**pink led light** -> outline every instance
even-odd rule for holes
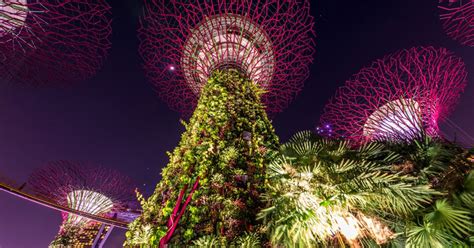
[[[466,46],[474,47],[474,0],[453,0],[445,1],[441,0],[438,7],[440,11],[440,19],[442,23],[443,27],[445,31],[448,36]]]
[[[309,1],[244,0],[240,1],[216,0],[207,1],[199,0],[184,1],[174,0],[167,1],[157,0],[147,0],[145,4],[145,14],[139,31],[140,45],[140,53],[144,60],[144,65],[148,78],[156,88],[159,96],[169,104],[172,109],[188,114],[194,109],[201,89],[215,70],[229,68],[237,69],[263,88],[266,92],[261,98],[270,113],[282,111],[303,86],[303,82],[307,77],[314,50],[313,33],[313,19],[309,14]],[[170,74],[170,63],[176,68]]]
[[[111,25],[110,6],[103,0],[7,0],[0,2],[0,79],[21,83],[37,85],[65,84],[90,77],[96,73],[97,69],[101,67],[110,46]]]
[[[321,123],[331,123],[335,136],[348,138],[357,143],[373,140],[403,140],[412,139],[424,132],[429,135],[435,136],[439,134],[438,122],[447,117],[466,85],[467,75],[463,61],[444,48],[422,47],[415,47],[410,49],[398,51],[374,62],[371,66],[364,68],[345,83],[345,85],[337,90],[336,94],[326,106],[325,111],[321,119]]]
[[[36,195],[66,207],[92,214],[100,216],[105,216],[111,212],[123,210],[131,203],[134,202],[134,195],[131,180],[117,172],[106,168],[67,161],[56,161],[48,164],[47,166],[34,171],[30,177],[27,184]],[[87,225],[91,220],[72,214],[63,213],[64,225],[65,224],[80,226]]]

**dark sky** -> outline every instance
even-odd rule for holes
[[[112,49],[104,66],[94,78],[67,89],[42,89],[22,87],[4,83],[0,84],[0,173],[20,182],[24,181],[32,170],[48,161],[62,159],[92,161],[114,168],[132,177],[149,194],[159,179],[160,169],[168,163],[165,152],[174,149],[183,130],[178,114],[169,110],[166,104],[159,100],[145,79],[137,49],[138,43],[136,32],[141,4],[132,0],[109,0],[112,7],[114,21],[113,26]],[[283,141],[296,131],[315,128],[324,105],[338,87],[348,78],[373,60],[400,49],[420,45],[445,46],[463,58],[469,71],[469,84],[457,108],[450,119],[474,137],[474,120],[472,107],[474,103],[474,48],[463,47],[445,37],[438,19],[437,0],[399,0],[329,1],[312,1],[311,10],[316,19],[317,45],[314,63],[311,68],[311,75],[301,93],[285,111],[274,118],[273,122],[277,133]],[[58,212],[21,200],[0,192],[0,248],[33,247],[46,247],[58,231],[61,220]],[[107,243],[108,247],[119,247],[124,239],[123,232],[115,232]],[[456,130],[448,127],[444,130],[451,137]]]

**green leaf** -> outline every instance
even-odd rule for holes
[[[425,220],[430,223],[432,223],[434,227],[446,230],[447,232],[451,232],[458,237],[463,237],[463,235],[467,235],[473,231],[472,226],[473,225],[472,220],[469,215],[472,213],[471,212],[460,209],[454,207],[449,204],[446,199],[436,201],[436,203],[433,211],[425,215]]]

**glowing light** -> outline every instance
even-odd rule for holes
[[[168,102],[171,108],[189,115],[196,106],[201,88],[216,70],[232,68],[239,71],[246,79],[250,79],[264,90],[261,99],[268,113],[280,112],[287,106],[300,90],[309,73],[309,65],[312,61],[314,52],[313,31],[314,20],[310,15],[309,0],[292,1],[266,0],[259,1],[249,0],[236,1],[222,0],[203,1],[199,0],[184,1],[180,0],[154,1],[145,1],[145,14],[139,30],[140,44],[140,53],[143,58],[148,78],[157,88],[157,92],[164,101]],[[176,70],[171,73],[167,68],[163,73],[163,67],[175,64]]]
[[[311,193],[303,192],[297,197],[298,205],[301,209],[311,209],[314,214],[314,220],[308,220],[308,226],[314,234],[322,239],[328,239],[337,234],[341,234],[349,243],[356,243],[360,239],[366,237],[372,238],[379,244],[383,244],[395,237],[395,235],[388,226],[374,218],[366,216],[360,212],[353,212],[346,208],[338,205],[325,206],[321,206],[322,200]],[[305,179],[292,181],[293,187],[309,191],[311,185],[304,183]],[[309,178],[306,174],[303,178]]]
[[[378,245],[383,244],[387,242],[391,239],[395,237],[395,234],[385,225],[379,221],[373,218],[368,217],[361,214],[360,214],[359,218],[361,223],[369,233],[375,240]]]
[[[443,26],[443,28],[448,36],[462,44],[467,46],[474,47],[474,1],[472,0],[462,1],[464,0],[453,0],[445,1],[441,0],[438,7],[440,11],[440,16],[439,16]]]
[[[238,69],[242,73],[246,75],[256,83],[264,87],[271,81],[275,65],[275,61],[272,49],[272,43],[266,33],[255,24],[241,15],[224,15],[214,16],[207,18],[192,31],[184,46],[183,56],[181,62],[186,80],[195,93],[198,94],[201,88],[207,81],[214,70],[228,68]]]
[[[109,211],[113,208],[113,203],[111,199],[102,194],[93,191],[87,190],[76,190],[71,192],[67,196],[67,203],[70,208],[96,215],[107,213]],[[87,221],[87,220],[80,216],[69,214],[68,217],[68,222],[75,225],[79,225]]]
[[[110,7],[106,1],[83,0],[0,0],[0,41],[2,53],[0,59],[4,62],[0,64],[0,80],[6,80],[18,83],[32,84],[40,86],[69,83],[86,79],[94,75],[107,56],[107,51],[110,47],[111,24]]]
[[[356,240],[360,235],[360,231],[357,219],[353,216],[349,214],[349,215],[345,217],[339,216],[335,216],[332,222],[336,224],[336,230],[343,234],[346,239],[350,241],[352,240]]]
[[[12,32],[14,30],[24,25],[29,11],[27,7],[27,0],[14,0],[9,2],[0,1],[0,37]]]
[[[31,188],[35,195],[63,207],[76,210],[96,216],[109,217],[112,213],[116,214],[126,208],[133,198],[133,188],[130,187],[131,183],[129,178],[120,174],[116,171],[92,164],[86,164],[79,162],[61,160],[50,162],[46,166],[34,171],[28,180],[28,184]],[[63,221],[58,234],[53,242],[68,240],[74,244],[76,238],[82,239],[83,235],[91,230],[97,222],[88,218],[73,214],[69,214],[68,212],[62,212]],[[72,245],[66,245],[68,248]]]
[[[371,114],[367,120],[363,128],[363,135],[371,139],[378,139],[382,140],[391,137],[396,137],[407,140],[414,138],[422,131],[422,123],[421,110],[419,104],[415,101],[411,99],[401,99],[386,103]]]
[[[325,107],[325,113],[321,116],[320,123],[330,123],[332,132],[336,137],[345,137],[354,143],[359,144],[374,140],[404,141],[413,139],[421,134],[435,137],[440,135],[439,122],[444,120],[452,110],[467,83],[467,74],[464,62],[445,48],[425,47],[421,46],[398,51],[376,60],[368,67],[362,69],[347,80],[344,86],[339,88],[335,96]]]

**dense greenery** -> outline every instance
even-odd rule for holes
[[[170,241],[169,246],[185,247],[193,244],[200,246],[209,243],[223,242],[227,245],[233,244],[245,246],[260,241],[260,237],[255,233],[259,227],[255,217],[261,208],[260,196],[264,191],[266,166],[271,160],[275,151],[278,147],[278,139],[260,101],[260,96],[263,92],[258,87],[234,70],[216,71],[203,89],[196,109],[189,122],[184,125],[186,129],[177,148],[170,155],[170,162],[162,172],[162,180],[157,186],[154,194],[147,201],[139,195],[144,214],[131,224],[127,236],[126,246],[156,246],[168,231],[167,223],[174,209],[180,192],[187,184],[190,189],[199,177],[199,187],[194,193]]]
[[[268,167],[268,191],[263,196],[269,207],[258,215],[265,221],[265,227],[273,246],[292,247],[343,247],[348,245],[352,247],[368,246],[421,247],[451,247],[456,244],[460,247],[468,247],[472,241],[473,229],[474,184],[472,164],[466,151],[454,145],[428,137],[405,144],[393,144],[369,143],[357,148],[350,147],[347,142],[321,138],[309,132],[300,132],[281,148],[280,154]]]
[[[474,190],[473,153],[450,143],[423,135],[409,142],[374,142],[353,148],[347,141],[322,138],[308,131],[298,133],[289,142],[278,148],[278,139],[260,101],[261,89],[234,70],[216,71],[202,91],[196,110],[188,123],[184,123],[186,129],[177,148],[170,155],[170,161],[162,173],[162,180],[149,200],[138,194],[144,213],[130,225],[125,245],[152,247],[165,244],[171,247],[356,247],[474,247]],[[172,223],[177,223],[175,230]]]
[[[307,131],[299,133],[281,147],[281,156],[269,166],[269,189],[265,198],[269,206],[259,216],[264,219],[274,245],[284,245],[284,247],[320,247],[354,245],[361,243],[385,243],[395,234],[386,226],[390,224],[382,218],[395,215],[408,217],[413,215],[412,210],[419,208],[430,200],[431,196],[437,192],[424,185],[415,186],[416,178],[392,172],[390,165],[400,158],[397,154],[384,150],[384,145],[377,143],[368,144],[352,150],[347,142],[323,139]]]
[[[432,198],[431,203],[423,208],[418,210],[412,219],[398,219],[394,227],[404,232],[391,243],[399,247],[474,247],[474,177],[472,153],[453,144],[434,138],[426,137],[405,144],[388,145],[388,149],[397,151],[403,158],[398,165],[394,165],[394,169],[403,173],[415,176],[420,184],[426,184],[439,192],[437,196]]]

